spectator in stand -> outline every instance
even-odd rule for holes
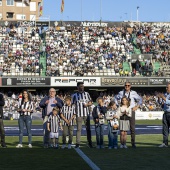
[[[119,71],[119,75],[122,76],[124,76],[124,72],[121,68]]]
[[[136,67],[136,71],[139,71],[140,65],[140,61],[137,59],[135,63]]]
[[[129,71],[127,70],[125,70],[124,73],[125,76],[129,76]]]
[[[136,69],[134,68],[132,72],[132,77],[136,76]]]

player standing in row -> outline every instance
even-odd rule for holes
[[[142,97],[139,96],[136,91],[131,90],[131,84],[130,82],[126,82],[124,88],[125,86],[125,89],[119,92],[117,96],[117,100],[121,100],[123,96],[126,96],[128,99],[130,103],[130,107],[132,110],[132,115],[130,119],[130,125],[131,139],[131,143],[133,148],[136,148],[135,139],[135,112],[142,104]]]
[[[90,120],[90,110],[89,108],[92,104],[92,100],[89,94],[89,93],[84,91],[84,83],[82,82],[78,82],[77,85],[78,92],[77,92],[73,95],[72,102],[74,105],[75,103],[76,115],[77,130],[76,139],[76,148],[79,148],[80,144],[81,133],[82,127],[82,122],[83,120],[86,127],[87,136],[88,146],[93,149],[91,137]]]

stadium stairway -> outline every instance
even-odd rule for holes
[[[131,70],[130,66],[128,62],[123,62],[123,68],[124,72],[126,70],[129,72],[131,72]]]
[[[141,54],[141,50],[138,48],[137,47],[136,39],[136,35],[132,34],[132,42],[134,49],[134,53],[137,54]]]
[[[41,67],[42,71],[40,69],[40,76],[46,76],[46,56],[47,55],[43,54],[41,55],[40,56],[40,65],[42,65],[42,69]]]
[[[137,54],[141,54],[141,53],[140,49],[139,49],[134,46],[134,53]]]
[[[154,63],[153,64],[153,69],[154,73],[158,71],[161,66],[160,62],[156,62]]]

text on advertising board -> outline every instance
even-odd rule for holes
[[[101,85],[105,86],[109,86],[116,85],[121,86],[125,84],[126,81],[127,83],[127,81],[131,83],[133,85],[139,86],[140,85],[148,85],[148,79],[146,78],[138,79],[140,78],[113,78],[109,77],[111,78],[101,78]]]
[[[88,77],[83,78],[73,77],[69,77],[71,78],[65,77],[52,77],[51,80],[51,85],[54,86],[76,86],[77,84],[77,82],[84,82],[84,85],[87,86],[100,86],[101,82],[100,84],[100,78],[98,78],[92,77],[94,78]]]
[[[164,78],[150,78],[149,82],[151,86],[152,85],[165,85],[166,83]]]
[[[48,85],[49,87],[50,83],[50,78],[34,77],[22,77],[18,78],[3,78],[2,81],[2,85],[7,86],[25,86],[23,85],[28,86],[44,86]]]
[[[108,23],[92,22],[81,22],[82,26],[86,27],[90,26],[99,27],[97,26],[106,27],[108,26]]]

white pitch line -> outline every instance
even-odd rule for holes
[[[100,170],[100,169],[97,165],[93,163],[91,159],[86,156],[79,148],[74,148],[81,158],[93,169],[91,170]]]

